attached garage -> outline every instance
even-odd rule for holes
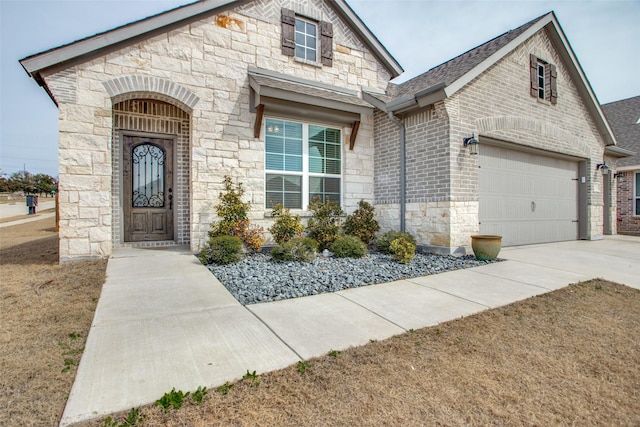
[[[480,234],[502,235],[502,246],[508,246],[574,240],[578,239],[578,221],[579,215],[578,192],[579,161],[564,157],[555,157],[550,153],[534,151],[520,151],[508,146],[492,145],[482,142],[479,157],[479,208]]]

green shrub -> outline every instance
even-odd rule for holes
[[[367,254],[367,247],[365,243],[361,241],[357,236],[346,235],[340,237],[333,242],[330,249],[337,258],[360,258]]]
[[[239,237],[226,235],[212,237],[208,244],[200,253],[200,259],[203,264],[207,264],[214,263],[222,265],[238,262],[241,258],[242,246],[242,241]]]
[[[268,229],[273,237],[274,241],[280,244],[292,239],[301,237],[305,229],[304,225],[301,222],[300,216],[291,215],[289,208],[284,208],[282,204],[278,204],[272,208],[272,215],[275,219],[274,224]]]
[[[392,254],[392,251],[390,249],[391,242],[396,239],[400,238],[404,238],[415,246],[416,242],[415,238],[408,232],[393,231],[389,231],[379,236],[375,241],[375,246],[377,250],[383,253],[388,254]]]
[[[211,223],[211,229],[208,234],[210,238],[227,235],[239,237],[246,247],[254,251],[259,251],[264,243],[264,232],[262,227],[251,225],[248,216],[251,205],[249,202],[243,202],[242,197],[245,192],[240,183],[234,186],[230,177],[225,175],[224,180],[224,191],[220,195],[220,202],[215,207],[216,212],[221,221]]]
[[[271,257],[277,261],[287,261],[310,262],[314,259],[317,248],[317,244],[313,239],[307,238],[293,238],[274,247],[271,252]]]
[[[318,199],[309,205],[309,210],[313,211],[313,216],[309,220],[306,228],[308,236],[315,240],[318,244],[319,250],[329,249],[331,245],[341,234],[341,223],[340,216],[344,213],[338,204],[329,200],[324,203]]]
[[[393,258],[397,261],[404,264],[409,263],[415,256],[415,252],[416,246],[405,238],[401,237],[392,241],[389,247],[392,253]]]
[[[369,203],[363,200],[360,200],[358,205],[359,207],[350,215],[346,217],[343,228],[346,234],[356,236],[364,243],[368,245],[372,242],[376,233],[381,229],[378,223],[374,218],[374,207]]]

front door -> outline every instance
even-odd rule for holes
[[[125,242],[173,240],[174,236],[173,213],[173,139],[130,136],[124,135],[123,140],[123,178],[124,238]]]

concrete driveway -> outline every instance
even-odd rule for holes
[[[185,251],[118,249],[108,263],[107,277],[73,387],[61,421],[62,426],[153,402],[174,387],[188,392],[200,386],[212,387],[241,378],[247,370],[260,373],[282,368],[308,358],[386,338],[406,331],[436,324],[558,289],[572,283],[599,277],[640,289],[640,237],[611,236],[599,241],[576,241],[502,249],[500,257],[509,261],[480,267],[290,300],[242,306],[194,256]]]

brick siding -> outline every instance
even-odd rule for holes
[[[627,234],[640,235],[640,216],[634,215],[634,204],[635,178],[636,173],[640,173],[640,169],[636,171],[632,171],[618,172],[623,174],[622,180],[617,180],[617,231],[621,234]]]

